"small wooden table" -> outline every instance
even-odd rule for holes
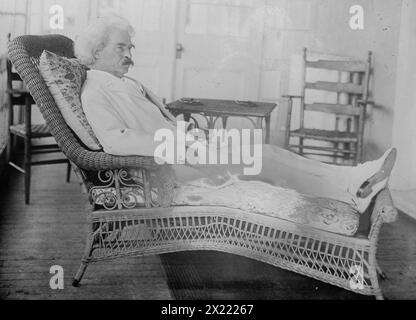
[[[226,128],[228,117],[233,116],[244,117],[250,120],[256,129],[263,129],[263,119],[265,119],[265,128],[266,132],[265,143],[270,143],[270,127],[271,113],[277,105],[274,103],[226,100],[206,99],[179,99],[179,100],[172,102],[167,105],[167,108],[175,117],[180,114],[183,114],[185,121],[189,121],[191,117],[191,114],[198,114],[203,116],[207,121],[208,125],[208,129],[213,129],[217,120],[221,117],[223,128]],[[196,124],[198,126],[197,121],[192,117]],[[256,121],[252,119],[254,117]]]

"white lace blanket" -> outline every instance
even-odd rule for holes
[[[319,229],[347,235],[354,235],[358,228],[359,222],[359,214],[352,207],[345,203],[331,199],[312,197],[303,195],[293,190],[271,185],[267,183],[259,181],[242,181],[234,177],[223,185],[219,186],[213,185],[208,178],[204,178],[190,182],[177,188],[175,194],[173,201],[173,205],[216,205],[240,209],[245,211],[262,214],[303,224],[307,224]]]

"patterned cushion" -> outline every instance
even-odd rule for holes
[[[203,178],[189,183],[180,187],[174,198],[173,204],[178,205],[217,205],[234,208],[241,209],[245,211],[261,214],[283,219],[305,225],[309,225],[315,228],[346,235],[354,235],[358,230],[360,214],[346,203],[330,199],[313,197],[300,194],[294,190],[274,186],[264,182],[258,181],[244,181],[236,180],[232,183],[227,183],[218,187],[213,187],[213,184],[207,184]]]
[[[58,106],[61,112],[63,117],[69,126],[78,136],[83,143],[91,150],[98,150],[102,149],[92,129],[87,120],[82,108],[81,103],[80,96],[82,85],[86,77],[86,71],[84,66],[79,63],[77,59],[70,59],[59,56],[51,52],[44,50],[40,58],[39,70]]]

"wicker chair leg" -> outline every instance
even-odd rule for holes
[[[76,274],[73,279],[72,284],[74,287],[78,287],[81,280],[85,272],[87,267],[88,267],[88,262],[86,261],[82,261],[80,266]]]
[[[376,269],[377,273],[380,278],[380,279],[384,280],[388,278],[387,277],[386,273],[382,270],[377,261],[376,262]]]
[[[369,267],[369,271],[368,269],[371,286],[373,289],[374,294],[377,300],[382,300],[384,299],[382,293],[379,283],[378,276],[378,266],[377,261],[375,257],[375,252],[371,253],[370,252]]]
[[[384,297],[382,293],[381,292],[381,291],[375,295],[377,301],[378,300],[384,300]]]
[[[81,280],[89,264],[93,249],[93,239],[92,239],[88,237],[86,243],[86,245],[83,257],[82,256],[81,264],[76,274],[73,279],[72,285],[75,287],[78,287]]]
[[[375,296],[377,300],[384,300],[384,299],[379,283],[376,270],[372,270],[374,271],[370,272],[370,276],[371,286],[373,287],[374,293]]]

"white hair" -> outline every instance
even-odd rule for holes
[[[76,57],[85,65],[90,66],[94,64],[96,60],[95,55],[97,52],[104,48],[107,43],[110,32],[115,29],[118,30],[127,31],[131,37],[134,35],[134,29],[126,19],[116,14],[112,13],[104,16],[100,17],[88,25],[88,27],[79,34],[74,42],[74,52]]]

